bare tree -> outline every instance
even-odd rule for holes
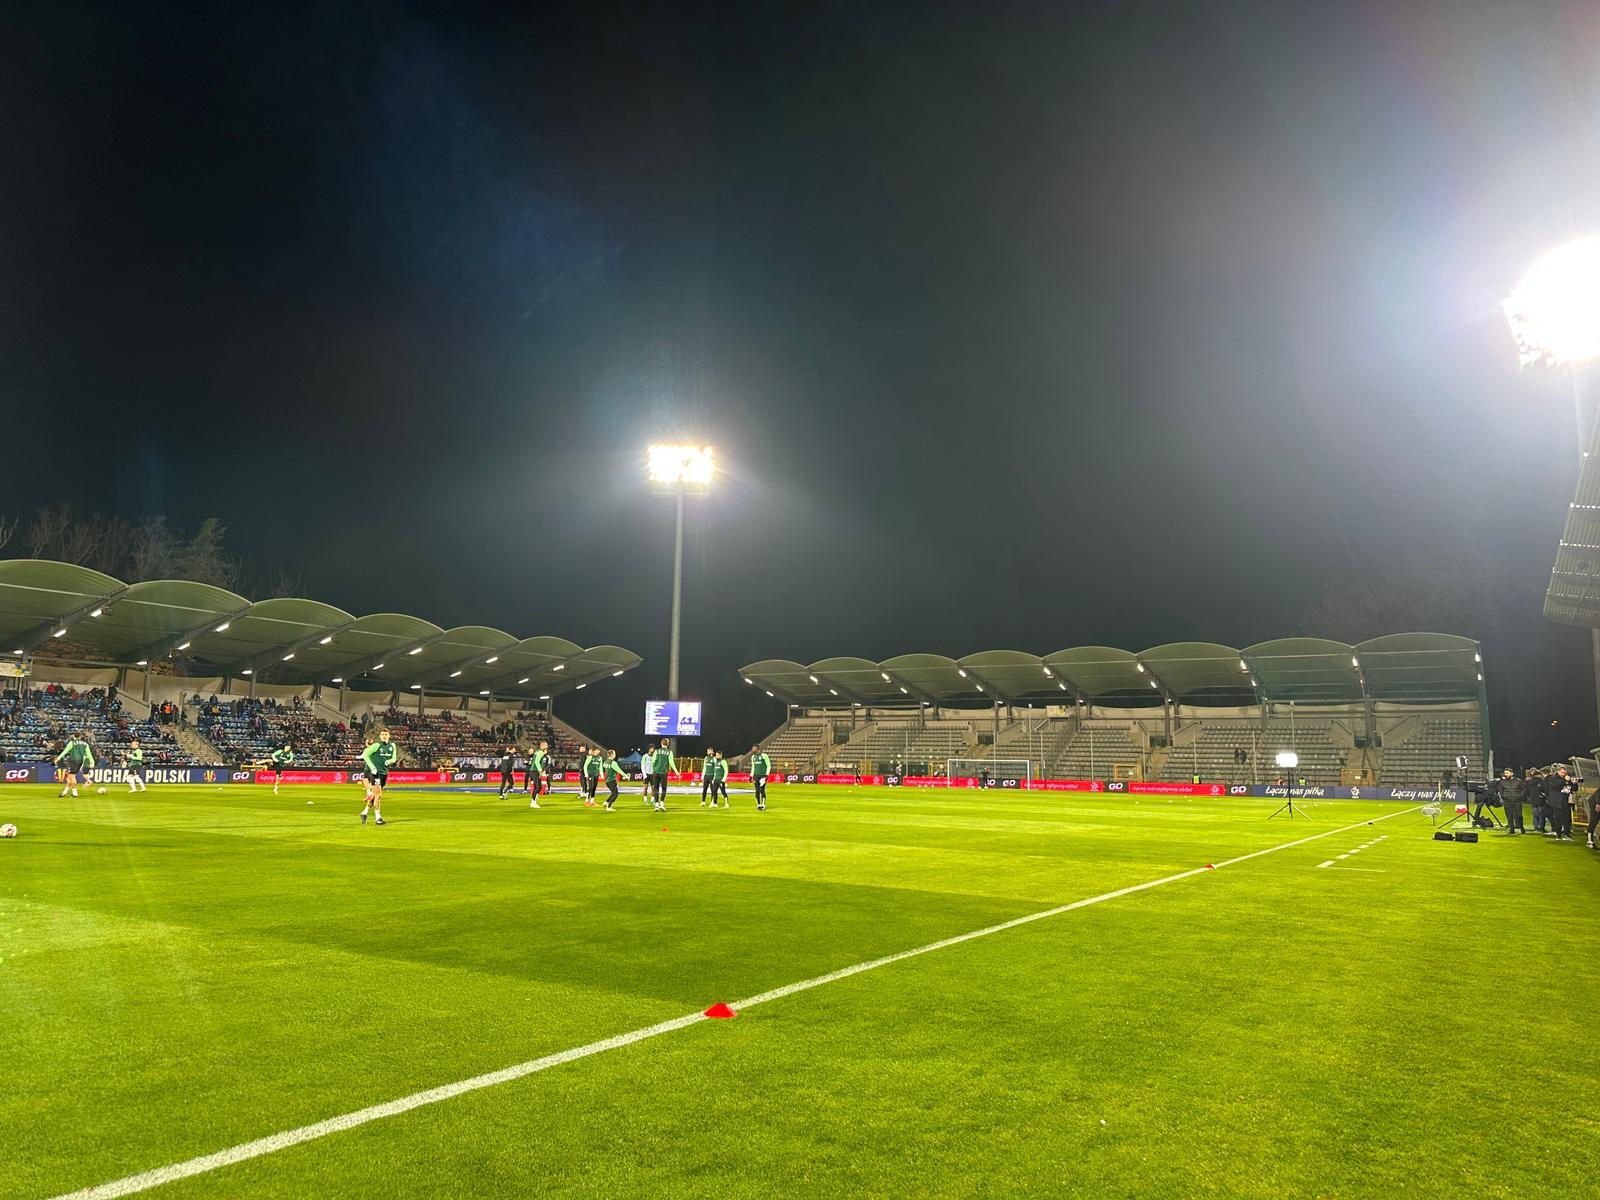
[[[0,549],[2,549],[9,543],[19,527],[20,518],[0,513]]]
[[[24,540],[30,556],[37,558],[53,557],[60,551],[60,544],[66,531],[72,522],[71,505],[65,503],[56,507],[46,507],[38,510]]]
[[[172,565],[175,555],[175,540],[163,516],[146,517],[133,532],[133,540],[129,550],[128,580],[141,581],[165,578],[173,574]]]

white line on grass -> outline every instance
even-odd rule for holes
[[[95,1200],[132,1195],[272,1153],[479,1090],[512,1081],[589,1056],[617,1049],[697,1024],[709,1018],[696,1012],[570,1049],[281,1132],[223,1150],[60,1195],[54,1200]],[[1219,862],[1097,895],[867,961],[803,981],[776,988],[731,1004],[736,1012],[875,969],[1073,911],[1159,887],[1372,824],[1367,820]],[[1417,810],[1413,808],[1373,818],[1379,822]]]

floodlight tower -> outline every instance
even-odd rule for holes
[[[679,677],[685,496],[709,494],[714,472],[714,452],[712,447],[687,444],[652,444],[647,451],[647,477],[654,492],[675,497],[676,506],[673,588],[667,700],[676,701],[679,696]]]
[[[1566,243],[1547,252],[1531,266],[1503,304],[1522,366],[1543,366],[1566,371],[1572,384],[1580,469],[1589,455],[1589,442],[1594,420],[1585,421],[1580,372],[1600,360],[1600,233]],[[1598,712],[1600,708],[1600,628],[1591,627],[1591,643]]]
[[[1297,752],[1293,750],[1281,750],[1276,753],[1275,761],[1278,767],[1286,772],[1286,803],[1270,815],[1268,819],[1284,814],[1291,819],[1297,816],[1304,817],[1308,815],[1301,809],[1296,808],[1293,801],[1295,782],[1294,769],[1298,766],[1299,760]]]

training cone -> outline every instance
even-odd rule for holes
[[[1215,866],[1212,864],[1206,864],[1206,869],[1215,869]]]
[[[737,1013],[725,1003],[719,1002],[704,1011],[703,1016],[713,1019],[727,1019],[735,1017]]]

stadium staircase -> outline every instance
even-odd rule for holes
[[[192,724],[185,722],[179,722],[166,727],[173,735],[174,739],[185,761],[196,764],[221,764],[227,761],[221,751],[198,732]]]

